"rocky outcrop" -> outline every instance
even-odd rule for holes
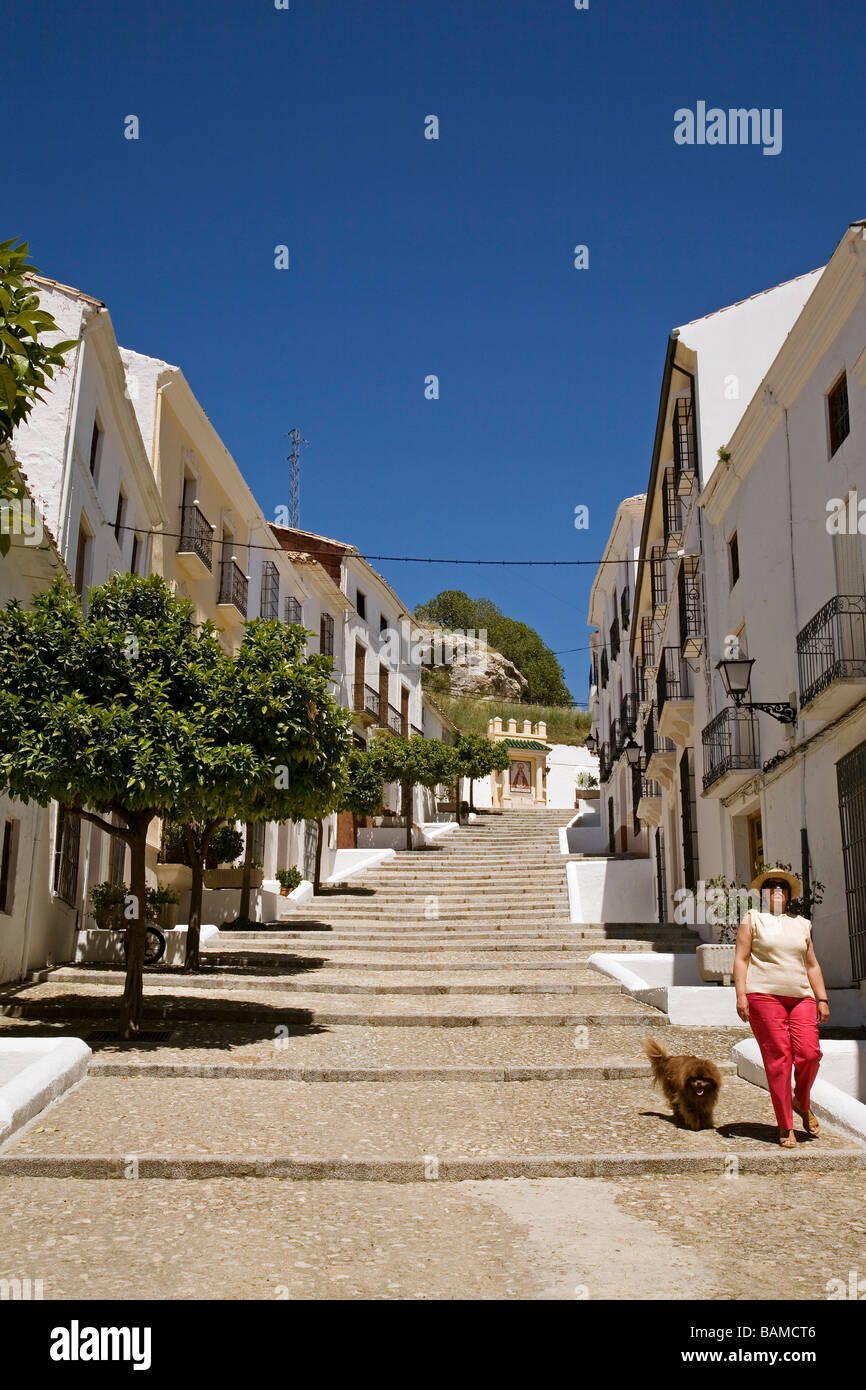
[[[465,696],[485,700],[498,700],[513,703],[519,702],[525,698],[528,691],[528,681],[513,663],[496,651],[487,649],[483,651],[467,652],[464,659],[456,658],[450,668],[450,692],[452,696]]]

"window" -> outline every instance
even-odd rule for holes
[[[130,572],[134,574],[138,573],[138,569],[140,542],[138,534],[133,534],[133,539],[130,566]]]
[[[730,585],[732,589],[735,586],[739,578],[740,570],[739,564],[738,541],[738,536],[736,530],[728,541],[728,545],[730,569]]]
[[[2,842],[0,846],[0,913],[11,914],[13,906],[13,887],[15,876],[15,862],[17,851],[17,823],[11,820],[6,820],[3,827]]]
[[[264,864],[266,824],[262,820],[248,826],[247,831],[250,837],[250,844],[251,858],[263,865]]]
[[[359,590],[356,593],[356,609],[359,617],[366,620],[366,597],[364,593]]]
[[[91,438],[89,458],[89,467],[91,475],[96,479],[101,450],[101,446],[103,437],[103,433],[97,417],[94,418]]]
[[[320,650],[321,654],[332,657],[334,654],[334,620],[332,616],[324,612],[321,617],[320,632]]]
[[[300,624],[302,621],[302,608],[298,599],[292,596],[286,597],[284,608],[284,620],[286,624]]]
[[[123,545],[122,535],[122,531],[124,524],[127,499],[121,488],[118,495],[114,527],[115,538],[119,545]]]
[[[83,598],[88,575],[91,543],[91,536],[83,515],[79,524],[79,531],[74,572],[74,587],[79,596]]]
[[[276,565],[273,561],[264,560],[262,570],[260,613],[261,618],[268,620],[277,620],[279,612],[279,573]]]
[[[380,635],[384,634],[387,630],[389,625],[387,616],[383,613],[380,613],[379,626],[379,631]]]
[[[828,413],[830,456],[834,455],[849,433],[850,429],[847,377],[844,372],[828,395]]]
[[[61,900],[71,906],[75,905],[78,882],[78,868],[80,837],[80,817],[61,808],[58,813],[55,856],[54,891]]]

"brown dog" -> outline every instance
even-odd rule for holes
[[[714,1107],[722,1084],[719,1071],[710,1060],[690,1055],[672,1057],[655,1039],[646,1039],[642,1044],[652,1066],[654,1083],[660,1085],[666,1098],[671,1105],[676,1123],[692,1130],[712,1128]]]

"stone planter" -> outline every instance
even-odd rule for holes
[[[162,932],[171,931],[176,928],[179,914],[179,903],[168,903],[159,905],[154,915],[154,923]]]
[[[158,887],[170,889],[182,894],[191,890],[192,886],[192,869],[186,865],[178,863],[157,864],[155,872]]]
[[[735,954],[735,944],[706,943],[697,947],[696,952],[698,971],[701,979],[707,982],[732,983]]]
[[[243,885],[243,868],[224,868],[204,871],[204,884],[207,888],[216,890],[229,889],[241,889]],[[261,887],[263,880],[263,869],[251,869],[250,874],[250,885],[253,890]]]

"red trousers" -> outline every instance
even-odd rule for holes
[[[812,996],[803,998],[753,993],[747,995],[749,1007],[749,1022],[760,1049],[777,1123],[781,1130],[790,1131],[793,1127],[791,1078],[794,1072],[794,1096],[802,1111],[809,1111],[811,1089],[816,1077],[822,1056],[819,1041],[816,1002]]]

